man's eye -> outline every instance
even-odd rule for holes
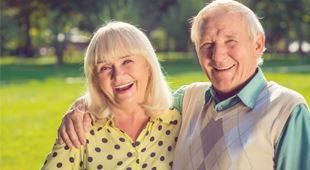
[[[207,42],[209,43],[205,43],[200,47],[204,48],[208,48],[213,44],[211,43]]]
[[[127,64],[133,61],[131,60],[125,60],[123,64]]]

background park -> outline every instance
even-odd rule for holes
[[[0,64],[1,68],[0,95],[1,108],[0,155],[0,170],[26,170],[39,169],[52,147],[63,115],[77,98],[84,94],[85,86],[85,80],[83,72],[83,55],[93,31],[99,26],[107,21],[114,20],[129,22],[142,28],[152,42],[170,83],[172,89],[194,82],[209,81],[200,68],[194,48],[190,40],[189,19],[197,14],[210,0],[106,0],[102,1],[90,0],[1,0],[1,51]],[[266,46],[268,50],[263,56],[264,62],[262,69],[268,81],[272,81],[301,93],[310,105],[310,0],[238,0],[253,10],[258,16],[263,18],[261,22],[266,32]]]

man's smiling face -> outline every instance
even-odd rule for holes
[[[237,93],[247,84],[254,74],[257,67],[257,58],[260,57],[262,50],[259,49],[264,45],[262,35],[254,44],[249,36],[241,15],[221,11],[217,11],[210,14],[199,23],[200,42],[196,47],[200,63],[205,73],[208,77],[221,99],[221,95],[218,93],[228,95],[229,97],[234,95]]]

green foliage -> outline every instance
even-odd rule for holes
[[[153,30],[150,34],[150,35],[152,42],[153,46],[158,50],[165,50],[167,45],[166,46],[167,40],[167,34],[165,29],[161,27],[156,28],[158,29]]]
[[[98,27],[107,21],[114,20],[118,20],[131,23],[144,29],[147,35],[151,37],[156,48],[160,51],[172,51],[193,52],[194,48],[190,39],[190,25],[189,20],[194,16],[210,1],[192,0],[110,0],[101,1],[91,0],[86,1],[78,0],[68,0],[64,1],[58,0],[22,0],[4,0],[1,4],[1,56],[16,55],[32,57],[39,56],[39,51],[41,47],[52,47],[56,48],[55,53],[58,57],[58,65],[63,62],[63,54],[68,50],[67,44],[70,40],[71,30],[77,28],[83,31],[89,40],[91,33]],[[258,16],[263,18],[261,22],[266,33],[266,42],[268,49],[274,52],[287,52],[287,48],[290,43],[294,41],[308,41],[310,38],[310,0],[287,0],[283,1],[273,0],[253,0],[245,1],[237,0],[243,3],[253,10]],[[56,37],[64,35],[64,41],[58,41]],[[299,53],[303,53],[300,46]]]

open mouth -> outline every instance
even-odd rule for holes
[[[218,68],[214,68],[215,70],[220,71],[227,70],[233,67],[234,65],[233,63],[233,65],[226,67]]]
[[[135,82],[131,82],[131,83],[124,84],[113,88],[117,91],[124,91],[130,89],[134,83]]]

